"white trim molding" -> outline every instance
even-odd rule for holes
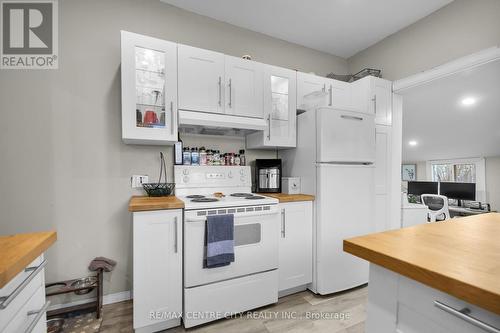
[[[428,83],[432,81],[452,75],[496,60],[500,59],[500,47],[496,46],[457,59],[444,64],[422,72],[393,82],[393,91],[400,93],[407,89]]]
[[[120,292],[106,295],[103,296],[103,305],[111,304],[129,300],[133,299],[132,291],[124,291]],[[81,300],[75,301],[67,303],[50,305],[48,308],[48,311],[54,310],[61,309],[74,306],[83,304],[92,301],[94,301],[98,298],[94,297],[90,297],[92,298],[88,298]]]
[[[437,164],[474,164],[476,169],[476,201],[487,202],[486,193],[486,183],[485,158],[479,157],[481,158],[463,158],[459,159],[437,160],[431,160],[426,162],[426,172],[428,180],[433,181],[432,169],[432,165]]]

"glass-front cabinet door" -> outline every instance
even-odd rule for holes
[[[121,64],[122,86],[122,137],[125,143],[138,144],[170,144],[176,141],[178,137],[177,110],[177,44],[162,40],[133,33],[122,31],[121,40],[121,52],[122,60]]]
[[[278,147],[296,147],[296,72],[292,70],[271,66],[267,66],[264,79],[264,91],[265,103],[264,107],[267,117],[268,127],[265,134],[265,144]]]

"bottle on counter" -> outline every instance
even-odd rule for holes
[[[182,165],[183,163],[183,144],[179,137],[178,140],[174,145],[174,164],[177,165]]]
[[[229,164],[227,165],[234,166],[234,153],[230,153],[229,156]]]
[[[199,165],[200,163],[199,159],[199,155],[198,148],[192,148],[191,151],[191,165]]]
[[[220,160],[220,164],[221,166],[225,166],[227,165],[226,163],[226,159],[227,155],[228,154],[224,153],[222,154],[221,155]]]
[[[234,161],[234,165],[236,166],[240,166],[241,161],[240,156],[239,154],[235,154]]]
[[[240,164],[241,166],[245,166],[246,164],[246,160],[245,151],[246,150],[242,149],[239,151],[240,159]]]
[[[183,149],[183,165],[191,165],[191,152],[188,146]]]
[[[199,154],[199,160],[200,165],[205,166],[207,165],[207,154],[205,148],[206,147],[200,147]]]

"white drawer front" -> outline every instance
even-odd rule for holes
[[[273,303],[278,302],[278,277],[277,270],[253,275],[211,284],[204,286],[184,289],[184,307],[183,320],[186,328],[191,327],[222,318],[231,314],[249,310]]]
[[[20,291],[9,303],[6,307],[0,310],[0,333],[6,327],[13,318],[33,295],[38,289],[42,289],[43,300],[45,299],[44,294],[44,270],[43,268],[37,272],[33,270],[24,271],[20,273],[11,281],[5,287],[0,290],[0,297],[7,297],[15,293],[16,289]],[[40,266],[44,258],[39,257],[27,267],[29,268],[40,267]],[[31,277],[33,278],[23,287],[20,285],[25,281],[30,278]],[[8,303],[4,301],[4,304]]]
[[[4,330],[1,331],[4,333],[13,333],[26,332],[30,326],[35,325],[35,328],[40,326],[39,321],[45,318],[45,314],[46,308],[44,308],[45,304],[45,288],[42,286],[36,290],[34,295],[23,305],[7,325]],[[41,310],[41,316],[38,315]],[[45,325],[43,328],[46,330]],[[35,330],[30,331],[34,332]],[[43,321],[45,324],[45,320]]]
[[[410,279],[400,276],[399,287],[398,293],[399,303],[422,315],[432,322],[439,324],[445,332],[483,333],[487,331],[471,324],[465,320],[457,317],[435,306],[434,300],[458,310],[465,308],[471,309],[469,315],[487,324],[500,329],[500,316],[441,292]]]

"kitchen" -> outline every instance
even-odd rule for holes
[[[391,75],[391,66],[383,66],[383,78],[367,77],[349,83],[323,76],[327,73],[355,73],[364,68],[377,67],[375,62],[352,68],[341,58],[264,35],[157,1],[149,1],[143,6],[135,1],[93,3],[87,6],[77,1],[60,2],[60,62],[58,71],[28,72],[2,71],[2,105],[7,109],[31,110],[35,100],[43,112],[32,115],[30,128],[11,120],[4,137],[24,137],[14,143],[16,153],[5,146],[6,172],[15,176],[4,181],[15,192],[2,205],[6,219],[17,222],[2,225],[2,235],[57,230],[57,241],[47,251],[46,282],[71,279],[88,274],[86,262],[101,255],[116,259],[117,267],[104,277],[104,309],[125,300],[132,307],[131,318],[145,311],[200,312],[239,312],[300,297],[327,295],[368,283],[368,263],[342,251],[343,239],[373,232],[399,228],[401,121],[403,109],[393,100],[392,82],[407,75]],[[204,223],[207,217],[234,214],[234,262],[221,268],[203,269]],[[130,186],[133,175],[154,185],[163,173],[161,183],[175,184],[175,197],[144,198],[143,188]],[[180,324],[179,317],[169,323],[130,318],[126,329],[152,331]],[[332,132],[343,133],[351,147],[371,147],[354,155],[337,154],[342,145],[328,149],[337,142],[329,136]],[[149,54],[136,55],[136,47],[162,53],[162,60],[150,68],[140,68],[136,60]],[[139,79],[166,87],[138,97],[137,87]],[[36,190],[21,193],[12,182],[23,174]],[[198,326],[204,320],[183,320],[184,327],[208,328],[230,320],[221,320]],[[146,251],[156,252],[154,245],[172,257],[167,266],[155,259]],[[80,301],[75,295],[53,301],[49,311]],[[336,221],[369,221],[344,229]],[[351,323],[362,332],[365,314],[361,314]],[[337,115],[321,111],[311,119],[310,109],[341,110]],[[76,23],[92,16],[95,21],[84,30]],[[234,298],[208,287],[233,288]],[[204,195],[210,202],[191,202],[190,195]],[[255,288],[236,288],[237,283],[259,283]],[[354,127],[340,125],[329,131],[336,118]],[[159,152],[163,153],[165,166],[159,174]],[[22,194],[33,208],[27,211],[21,203]],[[340,162],[334,171],[321,163]],[[145,224],[155,225],[159,232],[140,228]],[[254,200],[232,195],[253,193]],[[265,192],[268,184],[282,194]],[[6,81],[13,83],[13,89],[3,89]],[[415,21],[433,12],[428,8]],[[110,20],[108,16],[114,11],[121,14]],[[23,91],[30,93],[33,99],[23,98]],[[139,76],[138,71],[158,76]],[[261,172],[266,179],[259,188]],[[329,320],[334,327],[343,321]],[[23,150],[30,153],[22,156],[16,151]],[[362,286],[355,293],[366,293]],[[305,325],[311,321],[294,320]],[[147,218],[162,220],[148,223]],[[89,40],[90,49],[81,40]]]

